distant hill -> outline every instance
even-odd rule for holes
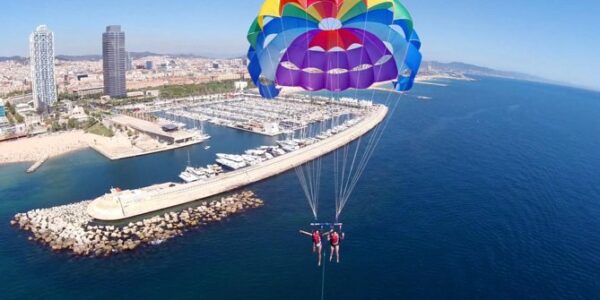
[[[487,76],[508,78],[531,81],[551,83],[559,83],[539,77],[519,72],[503,71],[485,67],[459,62],[442,63],[435,61],[424,61],[420,69],[424,71],[433,70],[443,72],[447,72],[458,73],[467,75],[482,76]]]
[[[69,55],[58,55],[55,57],[57,60],[68,61],[97,61],[103,58],[101,55],[79,55],[75,56]]]
[[[28,62],[28,58],[23,57],[19,56],[11,56],[9,57],[0,57],[0,62],[9,61],[16,61],[21,63],[25,63]]]

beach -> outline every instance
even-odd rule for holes
[[[37,161],[46,157],[50,158],[65,154],[74,151],[84,149],[89,147],[89,142],[93,140],[96,136],[88,134],[81,130],[72,130],[74,131],[63,132],[28,138],[23,138],[11,141],[0,142],[0,164],[26,162],[30,162]]]

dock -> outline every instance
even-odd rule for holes
[[[260,163],[256,165],[221,175],[207,181],[184,184],[167,183],[159,188],[145,193],[143,189],[134,191],[125,191],[106,194],[92,201],[87,208],[88,214],[95,219],[109,221],[122,220],[198,200],[231,191],[282,173],[329,153],[351,142],[369,132],[383,121],[389,109],[382,105],[373,105],[359,123],[340,133],[316,143],[278,157]]]
[[[113,137],[109,138],[105,137],[97,137],[88,145],[94,150],[111,160],[117,160],[146,155],[172,150],[201,143],[211,138],[198,130],[179,129],[175,124],[169,124],[175,127],[171,130],[167,130],[159,124],[125,115],[117,115],[110,118],[108,122],[129,130],[137,132],[137,136],[131,137],[122,133],[118,133]]]
[[[111,160],[120,160],[135,157],[148,155],[158,153],[190,146],[204,142],[208,138],[200,138],[184,142],[170,145],[166,144],[162,144],[153,148],[143,148],[139,146],[126,145],[122,145],[118,143],[109,142],[103,143],[89,143],[89,145],[92,149]]]
[[[26,170],[26,173],[32,173],[34,172],[40,167],[48,160],[49,156],[48,155],[44,156],[44,157],[37,161],[31,166]]]

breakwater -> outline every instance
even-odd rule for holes
[[[119,226],[115,225],[103,225],[95,223],[85,210],[91,201],[86,201],[44,209],[37,209],[24,213],[17,213],[9,223],[31,233],[29,240],[36,241],[56,251],[67,251],[79,256],[107,256],[126,251],[130,251],[144,245],[154,245],[183,234],[188,229],[220,221],[232,215],[249,209],[261,207],[264,203],[250,191],[244,191],[232,195],[224,196],[218,200],[207,201],[196,207],[187,208],[177,212],[169,212]]]
[[[36,171],[39,167],[48,160],[49,156],[50,155],[45,155],[45,156],[37,161],[31,166],[26,170],[26,173],[32,173]]]

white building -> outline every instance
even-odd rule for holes
[[[69,118],[74,119],[79,122],[84,122],[88,120],[89,118],[82,106],[75,106],[69,113]]]
[[[30,62],[34,109],[38,110],[46,110],[57,101],[57,94],[55,81],[54,62],[54,37],[52,32],[48,30],[47,25],[39,25],[36,29],[30,36]]]

